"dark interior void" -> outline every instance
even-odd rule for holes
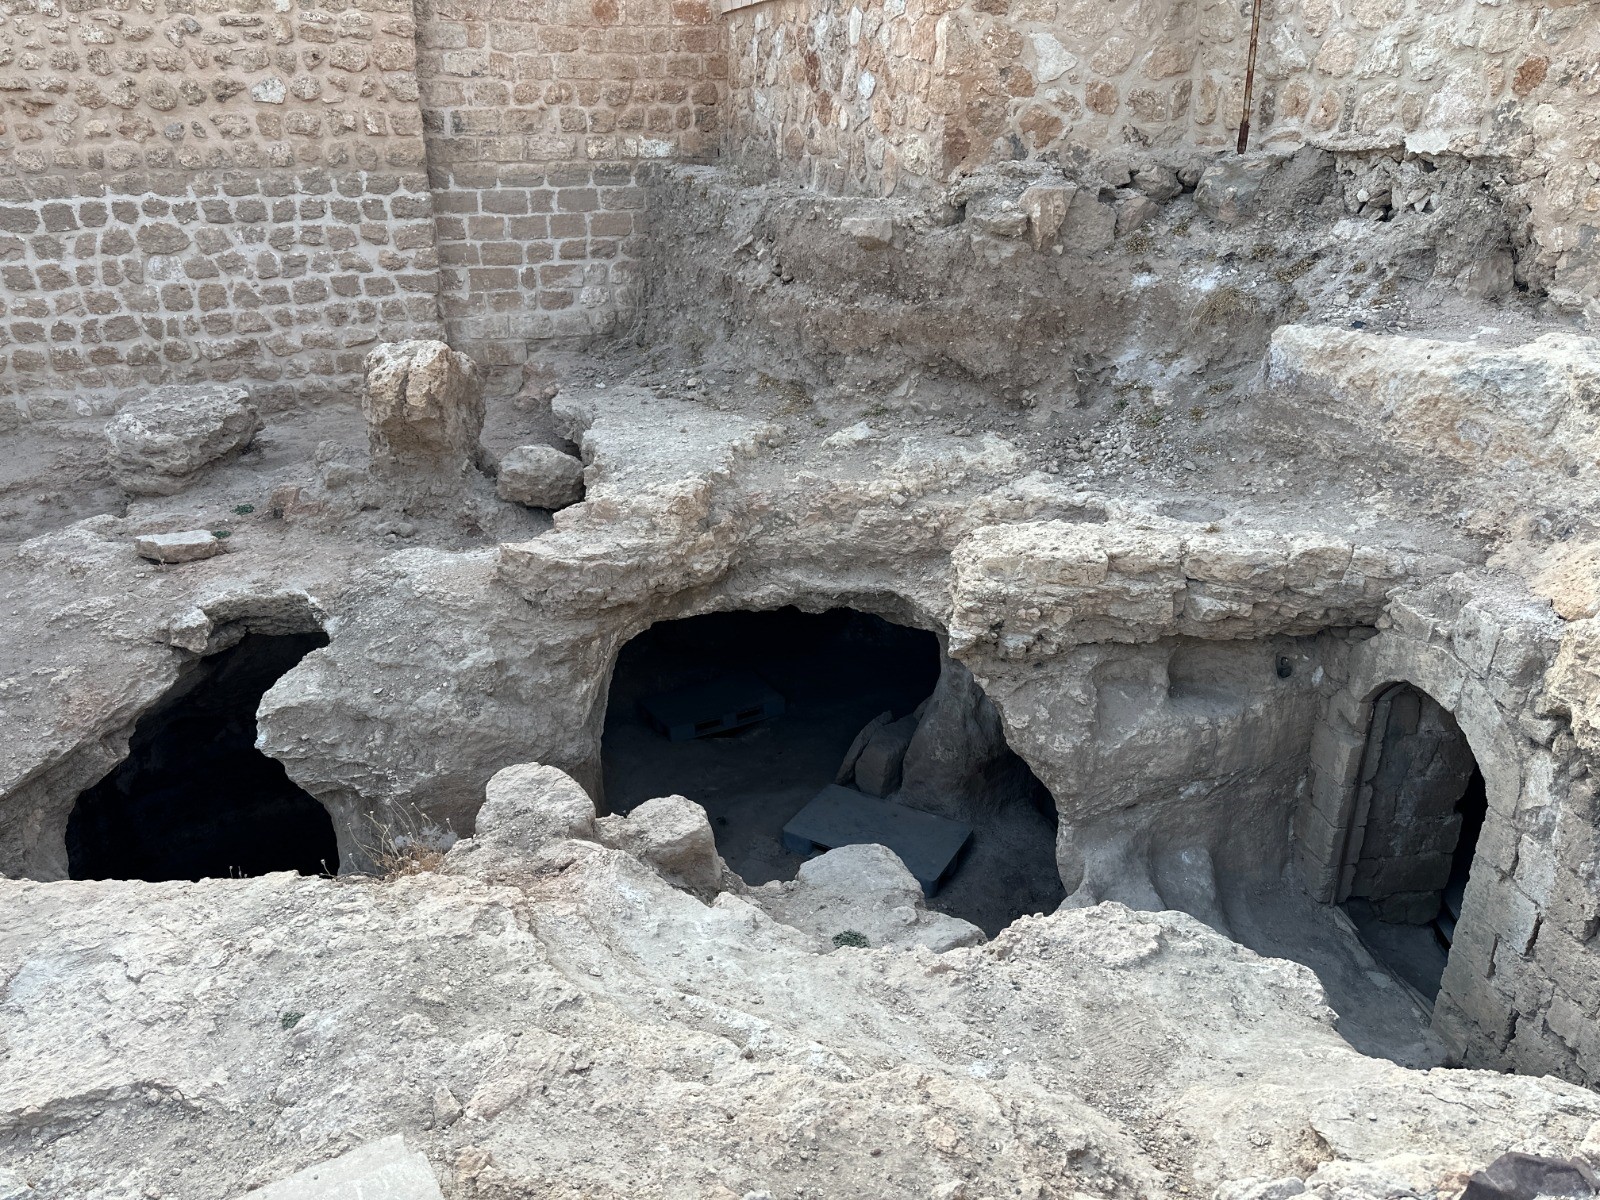
[[[1356,819],[1347,854],[1347,909],[1373,953],[1430,1001],[1437,995],[1487,808],[1484,778],[1454,716],[1426,694],[1408,685],[1395,685],[1376,699],[1357,792]]]
[[[850,609],[808,614],[791,607],[772,611],[714,614],[657,624],[624,646],[613,674],[603,740],[604,793],[610,810],[624,813],[649,798],[681,793],[707,809],[722,854],[731,868],[752,885],[793,878],[806,857],[785,850],[781,829],[822,789],[830,785],[862,727],[887,711],[897,720],[912,715],[935,691],[944,661],[937,637]],[[1055,805],[1023,762],[1001,744],[1001,761],[987,760],[962,777],[960,797],[930,797],[893,789],[888,799],[963,819],[974,827],[974,837],[929,906],[972,921],[992,934],[1024,913],[1052,910],[1064,897],[1055,863]],[[642,710],[640,701],[752,671],[781,697],[783,712],[730,730],[674,740]]]
[[[325,634],[246,635],[238,644],[199,661],[135,727],[128,756],[110,775],[81,794],[69,818],[66,841],[72,879],[194,880],[209,877],[252,876],[285,869],[310,874],[337,872],[338,856],[333,825],[325,808],[289,780],[282,765],[255,749],[257,705],[268,688],[312,650],[328,643]]]

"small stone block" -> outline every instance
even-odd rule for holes
[[[134,548],[141,557],[163,564],[178,564],[209,558],[227,551],[227,542],[206,530],[143,535],[134,538]]]
[[[407,1148],[401,1135],[394,1135],[358,1148],[338,1157],[306,1169],[248,1194],[251,1200],[443,1200],[435,1174],[425,1156]]]
[[[785,847],[811,844],[813,848],[832,849],[847,845],[882,844],[897,855],[929,896],[935,894],[971,837],[972,826],[832,784],[820,792],[783,827],[782,836]]]

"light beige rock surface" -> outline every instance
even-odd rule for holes
[[[549,446],[529,445],[514,448],[501,457],[496,484],[497,494],[503,499],[534,507],[556,510],[580,502],[584,495],[582,461]]]
[[[174,385],[159,387],[122,408],[107,426],[113,476],[122,489],[134,495],[172,495],[189,485],[203,468],[244,449],[262,426],[246,389],[234,387],[195,387]]]
[[[473,469],[481,453],[480,440],[484,418],[482,384],[473,360],[435,340],[381,344],[368,355],[362,405],[369,432],[372,472],[380,478],[436,488],[458,485]]]
[[[1600,1115],[1600,1099],[1566,1083],[1471,1072],[1412,1072],[1356,1054],[1339,1039],[1315,979],[1301,966],[1257,957],[1181,914],[1137,914],[1115,904],[1021,921],[991,944],[935,954],[924,948],[829,951],[732,893],[707,906],[628,854],[580,840],[549,843],[530,857],[518,887],[422,873],[389,883],[288,877],[162,884],[0,882],[0,953],[7,1054],[0,1071],[0,1142],[9,1170],[41,1200],[110,1196],[110,1184],[172,1196],[232,1195],[395,1134],[426,1156],[447,1197],[719,1197],[816,1192],[924,1200],[934,1194],[1136,1197],[1205,1193],[1229,1180],[1304,1177],[1318,1200],[1406,1193],[1446,1200],[1462,1174],[1510,1148],[1570,1154]]]

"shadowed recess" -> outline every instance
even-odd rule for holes
[[[255,713],[265,691],[312,650],[328,643],[324,633],[245,636],[238,644],[197,662],[135,727],[127,757],[111,774],[81,794],[69,819],[66,839],[72,879],[193,880],[210,877],[242,877],[287,870],[305,874],[336,873],[339,862],[333,826],[326,809],[289,779],[282,765],[257,750]]]

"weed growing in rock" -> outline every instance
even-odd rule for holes
[[[392,809],[386,817],[368,814],[374,832],[373,845],[374,874],[385,880],[438,870],[448,849],[458,839],[451,829],[437,826],[415,806],[403,806]]]

